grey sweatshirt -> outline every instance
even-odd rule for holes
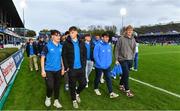
[[[134,37],[129,38],[125,36],[122,36],[122,38],[121,36],[117,42],[115,49],[115,56],[116,60],[120,61],[127,60],[133,60],[135,55],[136,42],[134,38]]]

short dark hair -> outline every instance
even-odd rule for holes
[[[61,35],[61,33],[57,30],[52,30],[50,31],[51,35],[57,35],[57,34]]]
[[[100,36],[100,34],[95,34],[95,36]]]
[[[30,37],[29,41],[33,41],[32,37],[31,39]]]
[[[66,30],[65,35],[68,35],[69,33],[69,31],[67,31]]]
[[[88,36],[92,36],[89,34],[84,34],[84,38]]]
[[[78,30],[77,27],[73,26],[69,28],[69,32],[73,31],[77,31]]]
[[[109,37],[109,34],[108,33],[104,33],[103,32],[102,37],[107,36]]]

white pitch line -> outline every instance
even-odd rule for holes
[[[180,98],[180,95],[169,91],[161,88],[157,87],[145,82],[135,79],[131,77],[129,78],[134,81],[142,84],[150,87],[158,90],[166,93],[174,96]]]
[[[144,55],[153,55],[166,54],[179,54],[180,52],[180,51],[167,51],[165,52],[160,52],[148,53],[144,53],[142,54],[140,53],[138,54],[143,56]]]

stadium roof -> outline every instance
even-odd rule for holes
[[[7,23],[8,21],[7,27],[12,27],[13,28],[17,27],[20,28],[24,28],[23,22],[22,21],[18,13],[14,4],[12,0],[0,0],[0,6],[3,10],[4,11],[8,12],[7,13]]]

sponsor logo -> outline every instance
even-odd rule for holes
[[[13,63],[14,62],[9,62],[7,66],[4,68],[2,68],[3,75],[6,77],[12,70],[15,66]]]

